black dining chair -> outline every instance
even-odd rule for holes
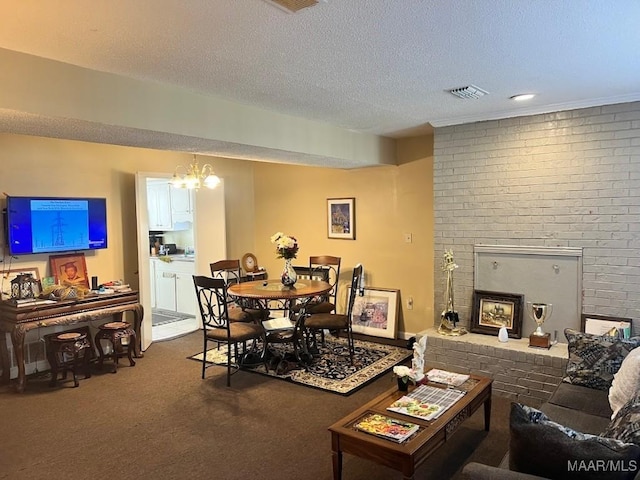
[[[228,297],[226,302],[229,306],[229,317],[232,322],[249,322],[262,321],[267,319],[269,315],[269,310],[258,308],[260,306],[251,304],[238,305],[234,298]],[[210,264],[211,276],[214,278],[219,278],[224,280],[227,287],[233,284],[242,282],[240,263],[239,259],[231,259],[229,260],[220,260]]]
[[[353,358],[355,349],[352,331],[352,314],[355,298],[359,291],[359,284],[361,277],[363,268],[360,264],[354,267],[351,283],[346,314],[330,313],[305,313],[303,321],[304,328],[306,332],[306,337],[309,344],[309,348],[317,347],[317,341],[316,334],[325,330],[336,331],[345,331],[347,335],[349,353],[351,364],[353,364]]]
[[[253,341],[252,351],[256,349],[258,340],[262,340],[262,345],[265,346],[265,331],[261,323],[247,322],[232,322],[229,317],[229,308],[226,282],[222,279],[194,275],[193,280],[203,325],[203,341],[202,378],[205,379],[205,369],[215,364],[207,365],[206,355],[209,342],[213,342],[218,346],[224,343],[227,347],[227,386],[230,386],[230,378],[232,374],[232,369],[238,370],[242,365],[242,360],[249,353],[245,347],[240,357],[237,346],[240,342],[244,344],[249,341]],[[263,355],[261,357],[267,370],[268,366]]]

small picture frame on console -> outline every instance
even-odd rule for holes
[[[501,327],[506,327],[510,338],[521,339],[522,333],[524,295],[479,290],[475,290],[473,296],[473,311],[470,326],[471,332],[498,336],[498,332]]]
[[[84,253],[73,253],[75,254],[53,255],[49,257],[52,274],[55,278],[57,284],[67,286],[80,286],[89,289],[89,281]]]
[[[617,335],[621,338],[630,338],[632,334],[632,318],[627,318],[615,317],[599,315],[581,314],[581,330],[586,333],[597,335]]]

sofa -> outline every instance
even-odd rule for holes
[[[569,353],[566,375],[548,401],[537,409],[515,402],[511,403],[509,450],[497,467],[471,462],[463,468],[463,478],[476,480],[527,479],[640,479],[640,347],[640,337],[626,339],[615,336],[599,336],[565,329]]]

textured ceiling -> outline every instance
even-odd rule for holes
[[[422,131],[430,125],[439,126],[612,103],[640,100],[640,2],[636,0],[351,0],[327,0],[293,14],[262,0],[107,0],[48,2],[37,0],[0,0],[0,47],[110,73],[177,86],[264,109],[328,123],[359,132],[397,137]],[[446,90],[473,84],[490,93],[480,99],[463,100],[450,95]],[[513,102],[509,97],[522,92],[538,94],[527,104]],[[7,117],[1,124],[5,131],[12,129]]]

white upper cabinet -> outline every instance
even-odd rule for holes
[[[171,198],[170,185],[165,181],[163,182],[149,181],[147,185],[147,199],[149,230],[172,230],[172,225]]]

